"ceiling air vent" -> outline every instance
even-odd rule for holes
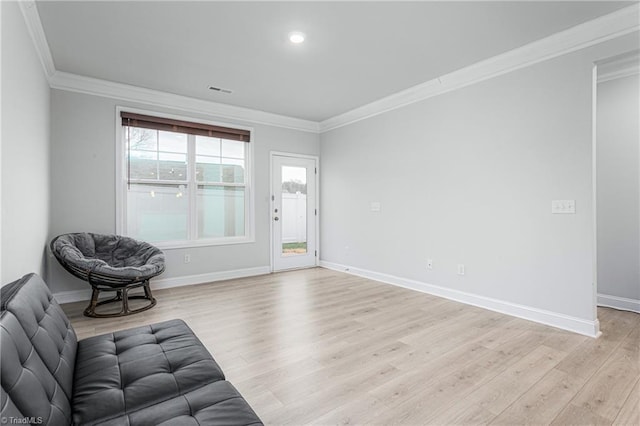
[[[232,92],[232,90],[213,86],[209,86],[209,90],[227,94],[231,94]]]

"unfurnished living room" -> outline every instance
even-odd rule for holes
[[[1,424],[175,426],[204,425],[640,425],[640,3],[636,1],[69,1],[0,1],[1,186],[1,417]]]

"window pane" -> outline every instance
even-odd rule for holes
[[[245,147],[247,143],[243,142],[227,140],[222,140],[222,156],[224,157],[231,158],[244,159],[245,155]]]
[[[203,155],[219,157],[221,154],[221,148],[220,146],[221,142],[221,138],[214,138],[202,136],[196,136],[196,155]]]
[[[157,136],[158,132],[155,130],[124,126],[125,134],[130,144],[127,148],[130,155],[129,175],[133,179],[157,179]]]
[[[160,179],[165,180],[180,180],[182,181],[187,180],[187,154],[166,153],[162,152],[159,155],[159,169]]]
[[[187,153],[187,135],[173,132],[159,131],[159,150],[166,152]]]
[[[186,185],[135,184],[132,183],[127,193],[127,235],[133,238],[151,242],[178,240],[188,240],[188,197]]]
[[[222,177],[222,181],[226,183],[244,183],[244,160],[232,160],[227,158],[223,158]]]
[[[245,224],[247,204],[246,195],[248,191],[246,166],[249,161],[247,143],[171,131],[145,129],[123,125],[124,137],[127,142],[125,156],[129,185],[127,191],[126,231],[128,236],[151,242],[186,241],[191,240],[246,236]]]
[[[220,159],[219,157],[201,156],[196,156],[196,177],[197,181],[202,182],[221,182],[221,170]]]
[[[196,178],[198,182],[209,183],[219,182],[230,183],[245,183],[245,157],[246,143],[215,138],[196,136]]]
[[[211,238],[245,236],[245,188],[237,187],[211,186],[198,185],[197,195],[198,233],[198,238]]]
[[[130,153],[130,167],[129,171],[131,179],[157,179],[157,152],[131,150]]]
[[[131,150],[146,150],[157,151],[157,137],[158,131],[149,129],[138,128],[134,127],[128,127],[124,126],[125,136],[129,138]]]
[[[187,135],[171,132],[159,131],[159,178],[162,180],[179,180],[183,181],[187,179]]]
[[[187,181],[187,134],[182,134],[129,127],[127,135],[130,139],[129,162],[129,175],[131,179],[164,180]]]

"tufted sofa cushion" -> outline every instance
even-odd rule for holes
[[[41,419],[41,424],[48,425],[61,425],[70,424],[71,416],[71,407],[69,399],[35,350],[20,323],[12,313],[3,310],[0,319],[2,323],[0,333],[0,342],[2,353],[2,361],[0,365],[0,371],[3,392],[2,399],[2,417],[35,417]]]
[[[29,412],[28,416],[41,417],[45,424],[68,424],[71,416],[71,397],[77,342],[75,333],[64,313],[41,278],[34,274],[30,274],[2,288],[1,325],[0,345],[2,346],[1,379],[3,391],[11,390],[6,401]]]
[[[78,342],[68,319],[38,275],[31,274],[1,288],[1,335],[0,333],[2,391],[1,396],[2,419],[22,419],[26,417],[39,424],[50,425],[248,425],[262,424],[256,414],[233,386],[225,380],[223,372],[207,350],[183,321],[174,320],[93,337]]]
[[[170,321],[89,338],[81,341],[78,346],[78,360],[74,384],[74,400],[78,401],[74,406],[74,423],[89,423],[102,418],[108,418],[116,413],[128,413],[157,404],[203,386],[203,384],[221,380],[225,378],[219,366],[183,321],[179,320]]]
[[[196,389],[181,396],[170,399],[159,404],[98,423],[102,426],[120,426],[124,425],[149,426],[191,426],[214,425],[228,426],[239,425],[262,425],[262,423],[233,386],[228,381],[217,381]]]
[[[65,314],[42,279],[37,274],[28,274],[5,289],[3,286],[2,310],[9,312],[18,320],[31,344],[68,399],[72,397],[72,387],[73,373],[75,366],[77,339],[75,332]]]

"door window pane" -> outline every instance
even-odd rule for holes
[[[282,255],[287,256],[307,253],[307,171],[305,167],[282,166],[282,182],[281,221]]]

